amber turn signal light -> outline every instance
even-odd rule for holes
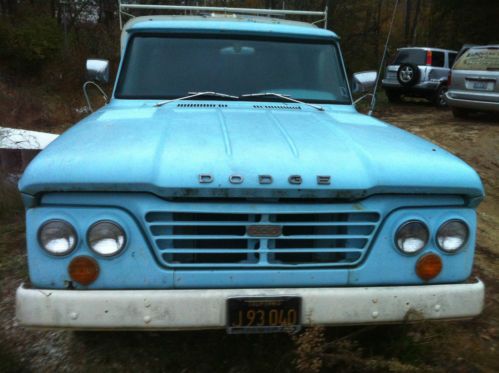
[[[428,281],[436,277],[441,271],[443,266],[441,258],[438,255],[431,253],[422,256],[418,261],[416,265],[416,272],[419,277],[425,281]]]
[[[68,272],[72,280],[82,285],[88,285],[94,282],[97,278],[99,274],[100,270],[99,266],[96,260],[90,257],[86,256],[80,256],[73,259],[70,263],[68,267]]]

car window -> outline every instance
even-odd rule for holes
[[[398,53],[393,63],[395,65],[399,65],[403,63],[409,63],[419,65],[426,65],[426,51],[421,49],[401,49]]]
[[[452,67],[455,61],[457,54],[458,53],[449,53],[449,67]]]
[[[445,54],[446,53],[442,52],[433,51],[432,54],[431,66],[436,67],[444,67],[445,65]]]
[[[488,70],[499,70],[499,48],[495,47],[488,48],[471,48],[460,57],[455,64],[454,69],[459,70],[479,70],[483,71]]]

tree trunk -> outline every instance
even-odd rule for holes
[[[415,45],[416,43],[417,28],[419,20],[419,18],[421,10],[421,0],[417,0],[414,18],[412,24],[411,37],[411,41],[412,45]]]
[[[412,2],[411,1],[413,0],[406,0],[405,18],[404,27],[404,38],[405,44],[406,46],[409,42],[409,35],[411,27],[411,11],[412,5],[411,7]]]

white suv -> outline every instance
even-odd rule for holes
[[[447,105],[445,94],[447,90],[447,81],[449,73],[457,54],[456,51],[432,48],[407,47],[398,49],[395,57],[392,62],[387,66],[382,84],[390,102],[399,102],[402,95],[409,97],[422,97],[432,101],[437,107],[442,107]]]

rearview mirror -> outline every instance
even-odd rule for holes
[[[253,47],[241,46],[236,46],[231,46],[223,48],[220,50],[220,54],[223,55],[250,55],[254,54],[255,50]]]
[[[87,79],[91,81],[98,81],[104,83],[109,83],[109,61],[101,59],[88,59],[86,62],[86,71]]]
[[[353,73],[352,84],[352,93],[364,93],[372,91],[376,83],[377,77],[377,71],[367,71],[363,72]]]

